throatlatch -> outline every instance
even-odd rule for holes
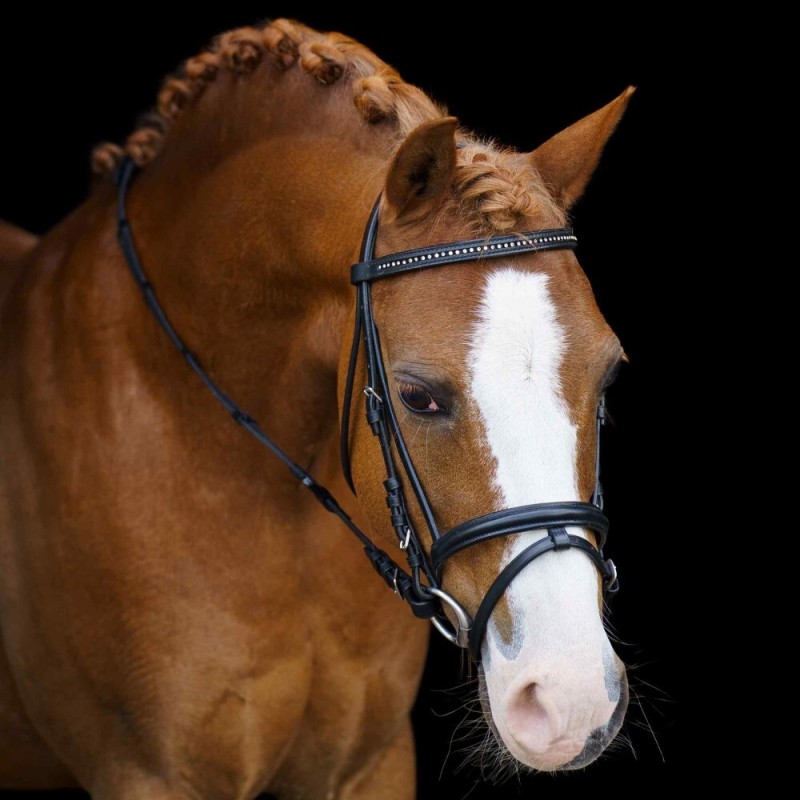
[[[127,158],[116,173],[119,189],[117,213],[118,240],[130,270],[150,310],[179,352],[233,419],[288,467],[293,476],[330,512],[337,516],[362,543],[366,554],[379,576],[406,602],[417,617],[429,619],[446,638],[462,647],[468,647],[475,661],[480,661],[481,647],[492,610],[512,580],[526,565],[548,551],[575,548],[587,553],[601,574],[605,593],[615,594],[619,586],[614,563],[602,555],[609,523],[602,511],[602,490],[599,478],[600,432],[605,420],[605,406],[602,398],[597,412],[596,481],[591,503],[577,502],[543,503],[500,510],[467,521],[442,534],[403,437],[393,405],[371,301],[371,282],[409,271],[444,265],[558,249],[572,249],[578,244],[572,229],[553,229],[442,244],[374,258],[380,211],[380,197],[372,210],[362,242],[361,260],[352,267],[351,280],[357,288],[355,324],[346,381],[341,436],[342,465],[346,481],[354,491],[349,460],[349,421],[360,342],[364,342],[368,384],[365,388],[367,422],[379,442],[387,475],[384,484],[391,522],[408,565],[408,572],[379,547],[353,521],[327,489],[295,462],[267,435],[253,417],[246,413],[214,382],[182,340],[165,313],[140,263],[126,209],[127,193],[137,167]],[[486,593],[473,620],[459,602],[440,587],[441,571],[446,560],[462,550],[488,539],[536,530],[547,530],[547,535],[524,550],[501,571]],[[410,518],[404,490],[405,482],[411,489],[434,544],[428,558]],[[598,534],[599,547],[565,529],[569,526],[586,528]],[[442,607],[447,606],[457,621],[453,627]],[[392,442],[405,477],[400,475],[395,464]]]

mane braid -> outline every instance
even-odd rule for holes
[[[422,90],[402,80],[399,74],[363,45],[339,33],[322,34],[295,21],[279,19],[257,27],[240,28],[218,36],[208,49],[186,60],[174,74],[166,77],[158,94],[155,109],[141,118],[123,146],[105,142],[95,147],[90,158],[94,174],[105,177],[113,173],[126,155],[141,168],[154,159],[163,147],[173,122],[184,113],[223,71],[241,75],[252,73],[267,56],[283,71],[299,66],[325,87],[346,78],[352,87],[354,107],[368,124],[394,122],[396,147],[418,125],[446,114],[446,109],[435,104]],[[456,198],[469,218],[476,233],[504,232],[518,229],[523,219],[544,212],[557,225],[564,224],[565,214],[556,204],[532,166],[520,164],[519,154],[479,140],[472,134],[461,129],[454,187]]]

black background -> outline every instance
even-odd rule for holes
[[[541,8],[511,17],[458,13],[455,8],[431,21],[417,10],[380,8],[372,18],[341,9],[308,10],[305,3],[238,3],[229,10],[191,10],[191,15],[172,20],[158,16],[158,7],[129,6],[127,12],[108,7],[97,12],[18,10],[6,17],[0,59],[3,77],[0,175],[0,216],[42,233],[84,198],[89,181],[88,154],[94,142],[125,139],[138,113],[152,106],[161,78],[184,58],[200,50],[218,32],[271,17],[292,16],[323,30],[337,29],[362,41],[478,132],[526,150],[612,99],[631,82],[639,87],[587,193],[572,214],[581,242],[578,253],[604,312],[632,359],[608,398],[616,425],[605,438],[604,479],[612,528],[609,550],[620,568],[623,591],[615,603],[612,625],[625,644],[617,648],[631,669],[632,701],[624,733],[629,741],[580,773],[528,776],[498,785],[482,782],[478,768],[461,765],[464,760],[460,709],[472,698],[471,688],[456,689],[466,681],[459,652],[435,636],[423,686],[415,712],[419,760],[419,797],[519,798],[541,792],[561,798],[598,791],[633,797],[676,781],[683,763],[675,585],[682,578],[662,548],[670,533],[662,487],[670,482],[668,459],[679,433],[658,406],[670,391],[671,357],[664,331],[675,325],[676,289],[669,279],[670,257],[657,212],[670,181],[665,113],[670,104],[650,33],[637,19],[576,20],[574,8],[547,16]]]

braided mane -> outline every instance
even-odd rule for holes
[[[346,78],[352,88],[354,107],[369,124],[393,121],[398,146],[416,126],[446,114],[422,90],[403,81],[399,74],[363,45],[338,33],[323,34],[294,21],[280,19],[258,27],[241,28],[219,35],[207,50],[186,60],[176,73],[166,78],[158,95],[155,109],[142,117],[123,147],[110,143],[99,144],[91,154],[92,171],[98,175],[111,175],[126,154],[140,167],[153,160],[162,148],[173,122],[197,99],[222,71],[243,75],[254,71],[266,56],[272,58],[280,69],[288,70],[297,64],[319,83],[327,86]],[[473,220],[476,231],[509,231],[517,228],[522,219],[544,211],[557,224],[563,224],[565,215],[548,192],[532,165],[524,164],[517,153],[480,140],[469,132],[460,129],[458,157],[454,183],[455,198]]]

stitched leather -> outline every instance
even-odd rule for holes
[[[571,228],[550,229],[441,244],[387,255],[376,259],[363,260],[351,267],[351,283],[355,284],[389,277],[408,271],[469,261],[511,256],[548,250],[573,249],[577,246],[577,238]]]
[[[606,588],[612,578],[612,573],[602,554],[591,543],[580,537],[566,533],[561,527],[548,530],[548,537],[538,540],[520,553],[502,570],[490,587],[483,599],[475,615],[469,637],[469,649],[477,664],[481,658],[481,647],[491,614],[497,603],[515,577],[531,562],[548,551],[575,548],[582,550],[592,559],[603,577]]]
[[[435,571],[439,576],[444,562],[458,552],[477,543],[501,536],[545,528],[574,526],[588,528],[599,534],[601,551],[604,546],[609,527],[609,521],[599,508],[589,503],[573,502],[545,503],[507,509],[471,519],[443,534],[431,547],[431,560]]]

